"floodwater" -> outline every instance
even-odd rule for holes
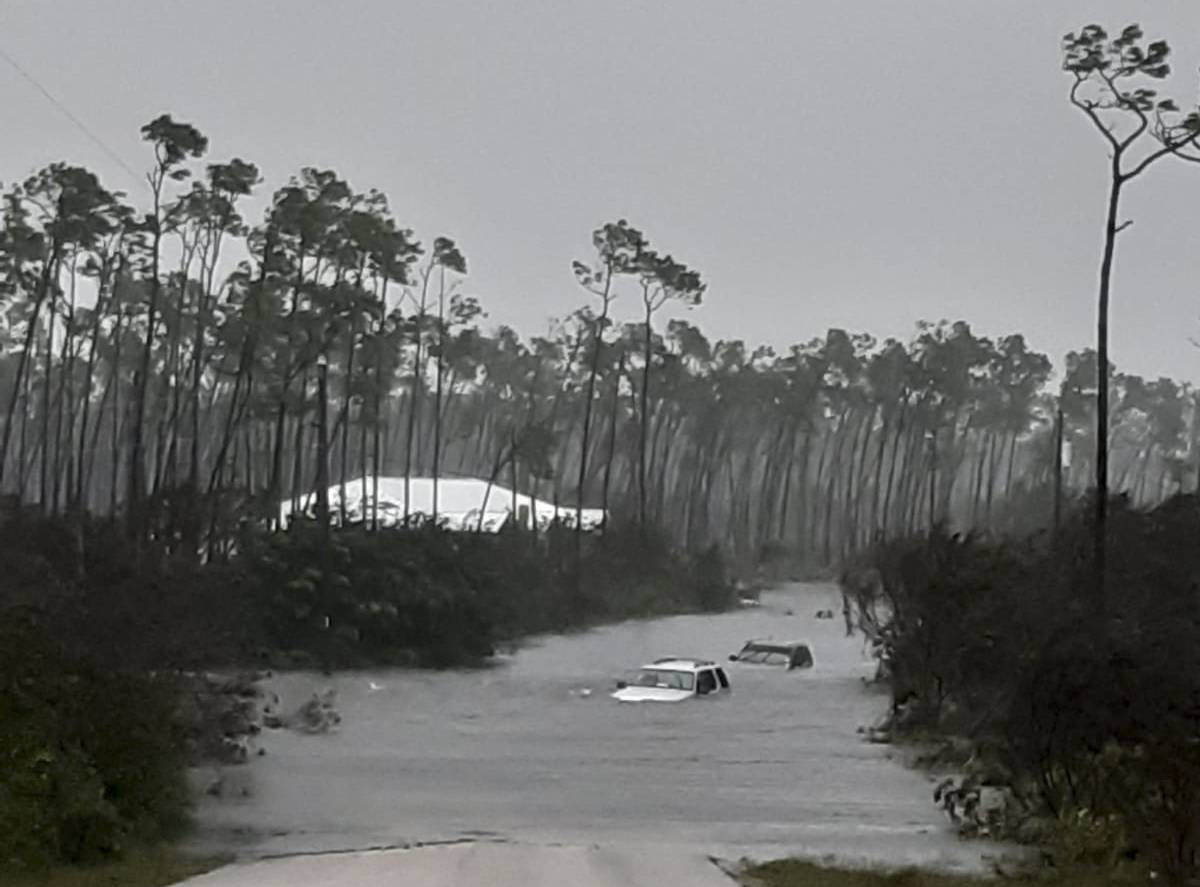
[[[491,670],[436,673],[396,671],[342,673],[331,678],[304,674],[279,675],[269,685],[289,711],[317,690],[335,687],[342,724],[336,733],[315,736],[264,730],[264,756],[228,773],[248,794],[202,802],[198,842],[254,856],[352,849],[468,839],[582,845],[670,845],[727,859],[802,856],[855,862],[971,869],[994,847],[959,840],[932,802],[932,777],[904,767],[893,749],[865,742],[856,730],[880,719],[888,702],[881,689],[864,684],[875,667],[859,638],[845,638],[838,593],[831,585],[801,584],[763,595],[763,606],[715,616],[685,616],[616,625],[581,634],[539,638]],[[608,697],[617,677],[646,661],[669,655],[725,659],[751,637],[808,641],[815,657],[813,670],[794,671],[724,662],[734,690],[723,698],[690,700],[679,704],[620,704]],[[822,608],[834,609],[834,620],[814,618]]]

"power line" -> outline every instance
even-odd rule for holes
[[[122,159],[120,155],[94,133],[58,99],[51,93],[7,52],[0,45],[0,56],[24,79],[52,104],[86,136],[136,181],[145,184],[141,175]]]

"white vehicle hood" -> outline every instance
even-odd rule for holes
[[[688,698],[693,694],[689,691],[662,687],[648,687],[628,686],[611,693],[612,698],[625,702],[678,702]]]

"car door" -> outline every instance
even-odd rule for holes
[[[715,672],[712,668],[706,668],[701,670],[697,673],[696,684],[696,691],[698,696],[712,696],[716,694],[719,688],[719,684]]]

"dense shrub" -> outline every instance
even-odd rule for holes
[[[302,653],[324,666],[400,663],[415,655],[424,664],[444,665],[489,655],[494,634],[493,616],[483,604],[481,583],[468,572],[479,557],[464,556],[459,539],[434,527],[374,533],[357,525],[326,533],[312,521],[297,521],[285,533],[252,535],[234,560],[212,576],[233,599],[244,600],[257,622],[266,651]]]
[[[184,672],[254,663],[323,668],[372,665],[458,666],[480,662],[503,640],[607,620],[690,610],[719,609],[731,603],[732,589],[716,549],[691,560],[655,534],[622,528],[582,537],[582,567],[576,570],[574,533],[560,526],[538,536],[510,528],[496,534],[451,532],[430,523],[372,532],[360,525],[326,529],[304,519],[275,534],[248,527],[230,559],[201,566],[167,546],[130,546],[117,523],[77,517],[49,519],[12,507],[0,509],[0,867],[93,861],[169,834],[183,822],[187,801],[182,773],[190,760],[229,752],[229,734],[246,728],[245,700],[235,692],[218,700],[205,679]]]
[[[0,636],[0,816],[0,866],[39,866],[55,862],[90,862],[118,852],[129,843],[156,840],[169,834],[182,823],[186,803],[180,747],[173,723],[173,689],[167,681],[113,667],[91,653],[73,654],[48,629],[50,625],[8,610]]]
[[[1070,856],[1092,862],[1137,857],[1175,878],[1195,869],[1200,842],[1200,584],[1200,499],[1183,495],[1145,513],[1113,500],[1106,619],[1102,620],[1090,569],[1088,510],[1076,509],[1058,535],[1004,540],[935,535],[883,545],[846,577],[842,587],[854,604],[857,624],[874,637],[890,673],[898,727],[968,735],[980,758],[989,757],[1023,809],[1033,811],[1050,825],[1030,832]]]
[[[282,533],[254,533],[246,537],[238,555],[208,577],[245,608],[260,632],[260,650],[276,663],[282,654],[325,667],[377,664],[415,664],[436,667],[474,663],[491,655],[497,643],[533,633],[631,617],[694,610],[714,610],[730,605],[732,592],[718,552],[710,551],[693,561],[673,551],[663,537],[622,529],[586,537],[582,570],[575,574],[568,531],[560,526],[543,538],[511,529],[497,534],[453,532],[430,523],[372,531],[358,524],[326,530],[311,521],[299,520]]]

